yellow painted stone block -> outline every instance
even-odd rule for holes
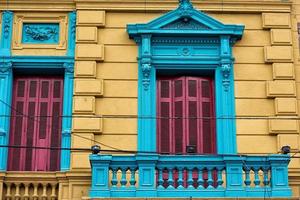
[[[111,45],[121,45],[119,44],[126,45],[135,45],[137,44],[133,41],[135,40],[129,39],[129,38],[125,28],[106,28],[104,29],[99,29],[98,32],[99,43],[106,45],[108,44]]]
[[[77,95],[91,95],[102,96],[103,94],[103,80],[99,79],[75,79],[74,84],[74,94]]]
[[[291,30],[289,29],[271,29],[271,41],[272,45],[291,45],[292,43],[292,37]]]
[[[270,34],[268,30],[245,30],[243,36],[243,38],[236,43],[235,46],[270,46],[271,43]]]
[[[291,147],[292,150],[298,150],[299,148],[299,138],[298,134],[278,134],[277,136],[278,148],[278,152],[282,151],[281,150],[282,145],[283,146],[287,146],[287,145]]]
[[[284,133],[298,133],[299,131],[299,125],[297,120],[287,119],[273,119],[269,120],[269,133],[277,134]]]
[[[235,96],[238,98],[265,98],[266,96],[266,90],[265,81],[235,81]]]
[[[73,119],[73,131],[76,132],[102,132],[102,118],[95,117],[91,116],[77,116],[79,117],[74,116]]]
[[[220,12],[216,13],[217,12],[212,12],[207,14],[211,15],[210,16],[215,18],[226,24],[241,24],[245,25],[245,29],[253,30],[262,29],[262,19],[261,14],[255,13],[234,13],[236,14]]]
[[[97,27],[77,27],[76,36],[76,41],[80,43],[97,43]]]
[[[106,79],[113,79],[132,80],[137,80],[138,76],[138,64],[136,63],[97,63],[97,78]]]
[[[295,83],[294,81],[290,81],[279,80],[275,81],[268,81],[267,84],[267,96],[270,97],[281,97],[279,96],[288,97],[294,97],[296,93],[296,88]]]
[[[80,10],[78,11],[77,12],[77,25],[95,26],[105,26],[105,11],[90,11]]]
[[[235,58],[235,63],[240,64],[252,64],[250,63],[259,64],[259,63],[263,64],[265,63],[264,58],[264,53],[263,55],[264,49],[263,47],[233,47],[233,55]]]
[[[277,153],[277,137],[275,136],[237,136],[237,143],[238,153],[248,153],[246,154],[253,153],[260,153],[264,154]]]
[[[267,135],[269,134],[268,121],[263,119],[254,119],[256,120],[248,119],[236,119],[237,135]]]
[[[75,66],[74,73],[75,77],[96,77],[96,61],[77,61],[75,62]]]
[[[293,63],[274,63],[273,66],[273,78],[276,79],[293,79],[295,78],[294,67]]]
[[[72,182],[70,180],[70,188],[71,186],[70,192],[72,195],[73,196],[69,199],[76,200],[85,200],[89,199],[88,196],[89,196],[90,182],[83,183],[85,182],[82,181],[82,177],[80,177],[80,181],[81,180],[79,183],[78,178],[76,181]],[[85,177],[91,179],[91,177],[88,177],[86,174]]]
[[[288,46],[268,46],[270,47],[265,47],[265,53],[264,51],[265,58],[265,62],[292,62],[293,60],[293,52],[292,47]]]
[[[274,100],[272,99],[236,99],[236,115],[239,116],[273,116],[275,113],[274,104]]]
[[[137,115],[137,99],[135,98],[97,98],[96,101],[96,114],[105,115]]]
[[[234,67],[234,76],[235,80],[248,80],[252,81],[257,80],[271,80],[273,79],[272,74],[272,66],[269,64],[235,64]]]
[[[127,24],[144,23],[146,23],[155,18],[161,16],[161,13],[153,13],[147,12],[147,14],[143,13],[139,12],[141,13],[135,12],[134,14],[129,12],[107,12],[106,15],[106,28],[126,28]]]
[[[72,148],[90,148],[93,144],[94,146],[93,138],[94,140],[94,134],[92,133],[74,133],[72,136]],[[81,136],[85,138],[78,137]],[[83,139],[86,138],[88,139]],[[77,135],[79,136],[76,136]]]
[[[94,44],[77,44],[76,47],[76,59],[83,60],[100,60],[98,61],[104,60],[104,45]]]
[[[105,61],[108,62],[137,62],[138,50],[138,46],[134,45],[136,46],[105,46]]]
[[[76,152],[72,152],[71,155],[71,168],[74,169],[88,169],[90,168],[89,155],[91,153]]]
[[[275,105],[276,115],[297,115],[298,108],[297,107],[297,102],[296,98],[276,98],[275,101]]]
[[[103,123],[103,134],[137,134],[137,119],[135,118],[104,118]]]
[[[94,114],[95,112],[95,97],[93,96],[74,96],[73,99],[73,113],[79,113]]]
[[[95,135],[95,140],[97,141],[101,141],[102,143],[107,145],[118,149],[136,151],[137,149],[137,135],[127,135],[124,134],[120,135]],[[103,149],[111,149],[111,148],[104,146],[103,145]]]
[[[116,81],[106,80],[104,86],[104,90],[105,92],[104,97],[136,97],[137,99],[137,81]]]
[[[288,13],[264,13],[262,14],[263,22],[263,27],[266,28],[289,28],[291,27],[290,14]]]

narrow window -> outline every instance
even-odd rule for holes
[[[12,113],[10,135],[10,139],[9,144],[16,146],[25,146],[28,148],[9,148],[8,169],[10,171],[55,171],[59,170],[60,156],[60,151],[56,149],[49,149],[52,147],[56,148],[61,146],[61,120],[62,110],[63,88],[63,77],[15,77],[14,82],[14,89],[12,107],[13,105]],[[46,147],[46,149],[33,148],[35,147]]]

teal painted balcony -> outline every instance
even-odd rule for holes
[[[90,191],[90,198],[121,197],[188,197],[210,197],[214,198],[239,197],[291,197],[291,190],[288,185],[288,164],[290,160],[289,155],[248,156],[232,155],[129,155],[125,156],[97,155],[94,154],[89,156],[92,169],[92,185]]]

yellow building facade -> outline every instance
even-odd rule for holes
[[[146,23],[177,7],[178,2],[174,0],[163,1],[153,0],[144,1],[140,0],[129,1],[109,0],[67,0],[57,1],[39,0],[22,1],[12,0],[8,1],[0,0],[0,26],[3,31],[4,22],[1,18],[3,11],[13,11],[13,22],[11,52],[11,56],[64,56],[68,54],[68,34],[70,34],[70,12],[76,11],[76,31],[74,55],[74,75],[72,109],[71,146],[70,165],[68,170],[53,172],[24,172],[4,171],[0,173],[2,199],[9,199],[7,195],[14,195],[28,186],[28,190],[36,190],[36,195],[50,196],[54,199],[88,199],[91,182],[91,169],[88,151],[79,151],[75,148],[83,148],[87,149],[99,142],[103,150],[119,150],[137,151],[138,117],[138,111],[138,46],[135,41],[129,38],[126,28],[127,24]],[[293,197],[300,197],[300,160],[297,153],[300,149],[299,127],[300,105],[300,56],[299,43],[300,3],[296,0],[224,0],[220,1],[204,0],[192,0],[194,7],[225,24],[241,24],[245,26],[243,37],[233,46],[234,66],[234,88],[235,100],[237,153],[250,155],[259,154],[276,154],[281,152],[281,147],[287,145],[291,147],[292,157],[289,166],[289,184],[293,193]],[[21,36],[22,24],[27,23],[60,23],[60,40],[58,44],[54,45],[23,44]]]

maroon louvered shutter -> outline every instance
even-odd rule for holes
[[[61,122],[62,108],[63,88],[63,80],[61,79],[55,79],[53,83],[53,103],[51,115],[52,115],[51,129],[50,146],[50,147],[59,148],[61,145],[61,133],[60,135],[61,129]],[[60,151],[58,150],[54,149],[50,150],[50,171],[55,171],[59,170],[60,156]]]
[[[171,80],[163,79],[159,79],[157,82],[157,114],[158,118],[157,123],[157,146],[158,152],[163,153],[168,153],[171,151],[170,147],[172,146],[171,135],[171,130],[172,122],[170,118],[171,118],[172,112],[171,114],[172,109],[171,104],[171,91],[172,87],[171,84]]]
[[[211,79],[201,79],[201,87],[200,87],[202,95],[201,96],[201,101],[202,113],[201,113],[203,118],[202,123],[202,129],[203,137],[202,135],[203,147],[203,153],[216,153],[216,148],[215,127],[215,121],[214,116],[215,118],[214,109],[214,92],[213,83]]]
[[[18,111],[12,110],[12,114],[10,140],[11,145],[19,145],[31,147],[49,147],[53,146],[58,147],[60,146],[61,118],[60,119],[62,106],[63,78],[16,77],[14,83],[13,107],[16,107]],[[54,171],[59,170],[59,151],[51,151],[48,149],[20,148],[11,148],[9,151],[8,170],[21,171]]]
[[[184,134],[186,131],[186,126],[184,117],[185,109],[185,83],[185,79],[186,78],[182,77],[173,80],[173,113],[175,113],[171,116],[174,117],[173,124],[173,132],[172,130],[174,137],[173,139],[174,145],[171,153],[183,153],[185,152],[186,140],[186,135]]]
[[[187,77],[185,83],[187,89],[186,90],[186,112],[185,116],[186,116],[187,129],[185,133],[186,134],[187,142],[188,145],[192,145],[196,147],[198,153],[202,152],[203,147],[203,143],[201,139],[199,138],[202,138],[202,132],[200,128],[202,124],[200,119],[198,119],[202,116],[200,115],[201,103],[198,101],[201,100],[201,94],[199,91],[199,78]]]
[[[19,146],[23,145],[23,142],[25,138],[26,138],[24,134],[25,126],[26,122],[24,116],[23,118],[23,113],[25,113],[26,101],[26,93],[27,81],[22,79],[15,79],[13,88],[13,92],[14,100],[12,104],[13,107],[12,112],[11,124],[10,133],[10,140],[9,144]],[[24,157],[25,157],[24,152],[25,154],[24,149],[18,148],[9,148],[8,165],[8,170],[13,171],[17,171],[22,170],[21,162]]]
[[[28,117],[24,119],[27,120],[27,125],[26,140],[26,146],[31,147],[31,146],[35,146],[35,139],[36,125],[37,125],[36,121],[39,120],[34,116],[37,115],[38,106],[37,99],[39,94],[38,93],[38,89],[39,83],[38,79],[33,78],[31,79],[27,79],[28,83],[29,83],[28,88],[29,88],[28,101],[28,113]],[[26,150],[26,154],[24,162],[25,164],[25,168],[24,170],[28,171],[32,170],[33,162],[35,158],[35,150],[30,148],[29,148],[27,149]]]

